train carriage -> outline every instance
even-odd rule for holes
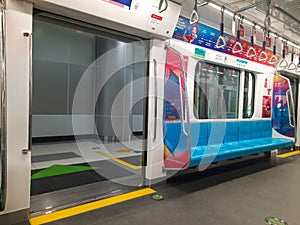
[[[281,36],[282,43],[277,43],[278,35],[270,29],[269,33],[260,25],[234,13],[213,1],[204,1],[197,5],[198,1],[168,0],[92,0],[84,2],[79,0],[1,0],[1,36],[0,46],[1,76],[0,80],[1,98],[0,224],[13,224],[26,221],[33,215],[45,214],[94,199],[117,195],[165,180],[180,171],[190,172],[190,168],[206,169],[213,164],[260,154],[270,157],[272,152],[294,150],[300,147],[299,116],[299,89],[300,59],[294,63],[295,54],[300,48],[293,40],[288,42]],[[286,43],[292,46],[292,54],[286,54]]]

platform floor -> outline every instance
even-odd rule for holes
[[[282,159],[268,160],[262,158],[240,163],[234,163],[228,166],[212,169],[202,172],[197,172],[182,176],[177,177],[158,185],[151,187],[158,192],[165,195],[165,200],[161,201],[154,201],[148,196],[128,201],[75,216],[53,222],[46,224],[53,225],[80,225],[84,224],[93,225],[157,225],[166,224],[179,225],[183,224],[196,225],[261,225],[265,224],[265,218],[270,216],[280,218],[284,220],[291,225],[295,225],[299,224],[300,186],[300,155]]]
[[[62,165],[71,165],[96,161],[107,160],[107,158],[96,153],[100,151],[111,155],[117,158],[123,158],[132,156],[141,155],[142,151],[142,140],[134,138],[136,140],[119,143],[119,142],[102,143],[100,140],[92,139],[73,141],[42,143],[37,143],[33,145],[32,154],[32,161],[31,168],[32,170],[48,168],[50,166],[55,164]]]

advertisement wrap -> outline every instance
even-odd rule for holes
[[[282,135],[289,137],[294,137],[295,133],[294,125],[292,123],[291,125],[291,120],[289,111],[291,110],[290,102],[289,101],[289,95],[291,94],[291,90],[290,86],[289,81],[288,79],[284,77],[279,75],[275,75],[274,79],[273,98],[273,104],[272,121],[272,125],[275,130]]]
[[[167,51],[165,73],[164,118],[164,164],[166,169],[182,169],[187,167],[189,163],[190,159],[190,153],[188,147],[188,137],[185,131],[186,127],[185,120],[185,80],[183,76],[187,77],[186,74],[183,74],[182,61],[181,57],[175,52],[169,49]],[[184,59],[185,68],[187,68],[187,56]]]
[[[251,46],[250,42],[241,39],[240,41],[243,51],[238,53],[233,53],[232,50],[236,42],[237,38],[234,36],[224,33],[224,38],[227,44],[222,48],[216,48],[216,44],[220,34],[220,31],[200,23],[195,24],[191,25],[188,18],[180,16],[175,29],[173,36],[174,39],[182,40],[183,41],[203,47],[234,56],[252,61],[270,66],[274,66],[269,63],[269,60],[263,61],[259,61],[259,56],[262,51],[262,46],[256,45],[253,46],[257,52],[256,56],[251,58],[247,57],[247,51]],[[265,51],[269,59],[272,57],[273,53],[271,50],[267,49]],[[268,40],[268,47],[270,44],[271,40]]]

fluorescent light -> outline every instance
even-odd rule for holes
[[[232,17],[234,16],[234,14],[226,9],[225,9],[224,13],[229,16]]]
[[[242,20],[244,21],[244,23],[249,25],[252,26],[254,25],[253,22],[250,21],[246,19]]]
[[[209,2],[208,5],[217,10],[221,10],[221,7],[213,3]]]
[[[296,48],[299,48],[299,46],[290,41],[287,41],[287,44]]]
[[[261,29],[262,31],[262,27],[261,26],[256,24],[255,27],[257,29]]]

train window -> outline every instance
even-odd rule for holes
[[[238,118],[238,110],[239,88],[239,83],[240,71],[229,68],[224,67],[202,62],[199,62],[196,67],[195,75],[194,90],[194,113],[196,118],[201,119],[231,119]]]
[[[253,115],[254,111],[254,107],[255,81],[255,77],[253,73],[247,72],[245,73],[244,84],[244,90],[243,109],[243,118],[251,118]]]

